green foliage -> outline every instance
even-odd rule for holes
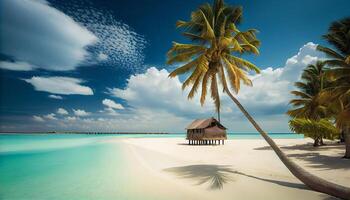
[[[319,121],[309,119],[301,118],[295,118],[289,121],[289,126],[291,130],[297,133],[303,134],[307,137],[310,137],[314,139],[326,138],[327,139],[332,139],[332,140],[339,135],[339,131],[328,119],[324,119],[318,120]]]
[[[336,50],[320,45],[316,49],[328,55],[328,60],[321,62],[317,62],[316,65],[309,65],[303,72],[300,82],[296,82],[295,85],[299,90],[290,92],[299,98],[289,101],[295,107],[287,112],[293,118],[289,123],[291,130],[296,132],[306,134],[304,135],[316,139],[324,138],[333,139],[342,130],[346,130],[350,125],[350,18],[345,18],[331,24],[327,34],[323,36]]]
[[[298,98],[290,100],[290,103],[294,108],[289,110],[287,114],[292,117],[305,118],[309,119],[318,120],[327,116],[328,112],[327,107],[319,98],[323,90],[329,86],[329,83],[325,76],[325,64],[319,60],[315,65],[310,65],[305,68],[303,72],[301,77],[301,81],[295,83],[295,85],[299,90],[294,91],[290,92]]]
[[[329,29],[327,34],[323,36],[336,50],[330,48],[318,45],[317,49],[323,52],[330,58],[324,62],[329,69],[328,69],[326,74],[327,78],[331,83],[329,88],[324,92],[323,99],[327,106],[331,108],[332,112],[332,115],[335,119],[336,124],[339,129],[343,130],[347,130],[350,126],[350,17],[343,19],[332,23]]]

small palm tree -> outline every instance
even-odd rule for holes
[[[291,130],[296,132],[305,134],[306,136],[314,138],[318,138],[323,137],[329,139],[334,139],[336,135],[337,136],[339,132],[337,128],[327,119],[314,120],[305,118],[295,118],[291,120],[290,119],[289,124]],[[317,139],[315,139],[316,143]]]
[[[331,87],[328,91],[331,100],[333,101],[328,101],[332,107],[337,107],[338,112],[335,113],[334,116],[336,120],[336,124],[339,129],[342,130],[345,139],[346,147],[345,158],[350,158],[350,91],[350,17],[332,23],[329,29],[327,34],[323,36],[330,44],[336,48],[336,50],[326,47],[320,45],[316,48],[324,53],[330,58],[324,62],[331,68],[327,73],[329,78],[333,82]]]
[[[346,199],[350,198],[350,189],[324,180],[309,173],[297,165],[285,155],[271,138],[260,127],[231,92],[231,88],[237,94],[240,88],[241,81],[245,84],[252,85],[247,74],[248,71],[252,70],[258,73],[259,69],[251,63],[238,56],[244,53],[253,53],[258,54],[258,47],[260,43],[255,36],[256,30],[252,29],[242,32],[237,29],[236,25],[240,23],[242,15],[242,8],[225,5],[223,0],[214,0],[214,5],[206,4],[200,6],[198,10],[192,12],[190,21],[178,21],[177,27],[185,29],[183,35],[192,40],[192,44],[184,44],[174,43],[172,48],[168,51],[168,64],[178,63],[182,66],[170,73],[169,77],[174,77],[186,73],[188,77],[183,84],[183,89],[191,85],[192,87],[188,97],[191,98],[197,93],[200,83],[202,87],[201,98],[202,105],[206,97],[208,83],[210,80],[210,86],[211,96],[214,100],[218,113],[220,110],[220,102],[218,86],[218,79],[222,86],[223,92],[229,96],[267,142],[287,168],[299,179],[312,189],[338,197]]]
[[[301,77],[301,81],[294,83],[298,90],[290,92],[299,98],[289,101],[295,107],[286,113],[290,116],[294,118],[289,123],[292,130],[302,133],[306,136],[314,139],[314,146],[323,145],[323,138],[333,139],[334,134],[331,133],[332,137],[326,132],[319,131],[319,129],[314,129],[313,128],[314,132],[309,132],[313,129],[306,129],[309,131],[298,131],[300,130],[304,130],[293,126],[295,125],[299,127],[303,124],[308,125],[312,122],[315,126],[312,127],[321,127],[317,125],[321,119],[326,120],[325,118],[330,116],[326,115],[331,111],[328,111],[326,103],[322,103],[320,100],[323,90],[328,87],[329,83],[325,76],[325,64],[319,60],[315,65],[308,65],[304,70]],[[330,125],[333,127],[332,123],[327,123]],[[299,120],[293,120],[295,119],[301,119]]]

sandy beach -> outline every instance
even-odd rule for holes
[[[184,139],[174,138],[128,138],[121,141],[124,145],[127,159],[129,166],[130,181],[134,183],[135,192],[151,194],[160,199],[165,196],[169,199],[275,199],[337,199],[327,195],[310,190],[293,176],[277,157],[264,140],[254,139],[227,140],[225,145],[207,146],[189,146]],[[350,160],[340,159],[344,152],[344,147],[333,142],[327,141],[328,145],[317,148],[312,147],[312,139],[275,139],[276,143],[281,147],[286,154],[306,169],[316,175],[333,182],[350,187]]]

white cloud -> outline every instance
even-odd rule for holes
[[[0,61],[0,68],[9,70],[22,71],[30,71],[36,69],[37,67],[30,64],[26,62],[14,62]]]
[[[58,119],[54,116],[57,116],[53,113],[51,113],[49,114],[45,115],[42,117],[50,120],[56,120]]]
[[[82,95],[93,95],[93,92],[91,88],[86,86],[80,85],[84,81],[76,78],[64,77],[57,76],[53,77],[41,77],[35,76],[30,79],[24,79],[24,81],[28,82],[34,86],[35,90],[39,91],[50,92],[48,93],[67,95],[77,94]]]
[[[212,105],[208,102],[206,107],[202,108],[201,107],[197,97],[190,101],[187,100],[187,94],[188,90],[182,92],[181,87],[181,83],[177,77],[172,79],[168,78],[168,71],[164,69],[159,70],[154,67],[151,67],[143,74],[132,75],[129,79],[125,89],[113,88],[108,88],[109,93],[113,96],[126,100],[129,105],[135,109],[144,109],[156,111],[163,110],[181,115],[191,115],[201,113],[214,113]]]
[[[40,122],[44,122],[45,121],[42,117],[35,115],[33,117],[34,122],[35,121]]]
[[[63,108],[58,108],[57,113],[61,115],[68,115],[69,114],[67,110]]]
[[[1,11],[0,16],[0,25],[1,33],[0,37],[1,53],[13,58],[18,62],[22,64],[20,69],[24,69],[28,70],[32,69],[36,66],[48,70],[54,70],[58,71],[71,70],[75,69],[79,64],[85,60],[88,55],[86,47],[97,42],[97,37],[85,28],[76,23],[73,19],[62,12],[52,7],[44,1],[22,0],[4,0],[0,2]],[[20,66],[14,64],[12,65],[7,65],[7,69],[18,70]],[[23,63],[27,63],[26,67]]]
[[[63,97],[59,95],[55,95],[51,94],[52,95],[48,95],[49,98],[62,100],[63,98]]]
[[[73,109],[74,114],[77,116],[82,116],[80,117],[88,116],[92,113],[86,112],[87,111],[80,109],[76,109],[78,110]]]
[[[116,116],[120,114],[114,109],[110,107],[105,107],[104,110],[99,111],[102,113],[107,113],[108,115],[115,116]]]
[[[86,3],[79,3],[79,1],[68,1],[60,3],[66,13],[71,16],[77,21],[82,24],[99,38],[99,40],[93,47],[94,55],[96,60],[92,60],[92,62],[96,61],[109,66],[114,66],[123,67],[128,70],[135,71],[139,70],[139,68],[143,68],[144,53],[143,52],[147,43],[143,35],[137,33],[128,25],[116,19],[114,14],[107,9],[100,10],[97,5],[91,4],[87,6]]]
[[[117,116],[119,114],[115,111],[118,110],[123,110],[124,108],[121,104],[117,103],[110,99],[104,99],[102,102],[102,104],[106,107],[103,109],[105,110],[99,111],[103,113],[103,112],[113,116]]]
[[[79,118],[73,116],[71,116],[73,117],[69,116],[65,118],[65,120],[70,121],[75,121]]]
[[[102,102],[102,104],[110,108],[117,109],[124,109],[124,108],[121,104],[117,103],[112,100],[108,99],[104,99]]]
[[[307,65],[315,63],[317,59],[321,59],[325,57],[321,52],[316,51],[316,44],[309,42],[299,49],[298,53],[287,60],[284,66],[279,68],[274,69],[270,67],[261,71],[261,74],[253,75],[252,77],[253,87],[243,86],[237,98],[254,113],[259,114],[265,114],[269,115],[274,114],[281,114],[286,112],[289,101],[292,97],[290,93],[294,88],[294,82],[299,81],[302,71]]]

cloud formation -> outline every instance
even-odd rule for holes
[[[42,91],[55,94],[68,95],[78,94],[79,95],[93,95],[93,91],[90,87],[81,85],[84,81],[80,79],[74,78],[57,76],[51,77],[45,77],[33,76],[32,78],[28,79],[24,79],[24,81],[33,85],[35,90],[40,91]]]
[[[102,113],[106,113],[112,116],[114,116],[118,115],[117,111],[115,110],[123,110],[124,108],[121,104],[117,103],[112,100],[108,99],[104,99],[102,102],[102,103],[105,107],[104,106],[104,110],[99,111]]]
[[[243,86],[237,98],[252,111],[256,114],[270,115],[273,114],[283,114],[287,109],[289,100],[293,97],[289,94],[294,88],[294,82],[299,81],[302,71],[307,65],[315,63],[317,59],[322,59],[326,56],[316,50],[317,45],[311,42],[309,42],[300,48],[297,54],[288,59],[283,67],[276,68],[274,69],[270,67],[262,70],[261,74],[253,75],[251,78],[253,83],[253,87]]]
[[[56,120],[58,119],[54,116],[57,116],[53,113],[49,113],[51,114],[44,115],[43,118],[50,120]]]
[[[42,117],[35,115],[33,117],[34,122],[35,121],[40,122],[44,122],[45,121]]]
[[[58,5],[64,10],[66,14],[70,16],[77,22],[85,27],[97,37],[98,41],[93,45],[88,48],[91,55],[85,63],[93,63],[97,62],[101,65],[122,67],[127,70],[137,71],[143,68],[144,54],[144,49],[146,48],[147,42],[143,35],[136,32],[128,25],[115,18],[115,16],[108,9],[100,10],[97,5],[91,2],[69,1],[59,1]]]
[[[63,115],[68,115],[69,114],[67,110],[63,108],[58,108],[57,111],[58,114]]]
[[[0,4],[1,9],[0,16],[0,27],[1,31],[0,40],[0,52],[14,59],[15,62],[5,65],[6,69],[19,70],[31,70],[39,68],[58,71],[73,70],[88,57],[87,47],[99,41],[96,36],[85,28],[74,21],[73,19],[62,12],[52,7],[46,1],[22,0],[3,0]]]
[[[117,103],[112,100],[108,99],[104,99],[102,102],[102,104],[108,107],[115,109],[124,109],[124,108],[121,104]]]
[[[37,67],[30,64],[26,62],[14,62],[0,61],[0,68],[8,70],[21,71],[30,71],[36,69]]]
[[[195,115],[207,113],[214,110],[212,106],[209,102],[205,108],[201,108],[197,97],[190,101],[188,101],[186,95],[188,90],[182,92],[181,87],[181,83],[177,77],[172,79],[168,77],[169,73],[166,69],[159,70],[155,67],[151,67],[143,74],[132,75],[127,81],[127,85],[125,89],[115,88],[108,88],[108,93],[113,96],[123,99],[133,108],[136,109],[151,110],[155,112],[162,110],[180,115]]]
[[[79,117],[82,117],[89,116],[91,113],[84,111],[86,110],[78,109],[73,109],[74,116],[75,115]]]
[[[48,95],[49,98],[61,100],[63,99],[63,97],[59,95],[55,95],[51,94],[52,95]]]

